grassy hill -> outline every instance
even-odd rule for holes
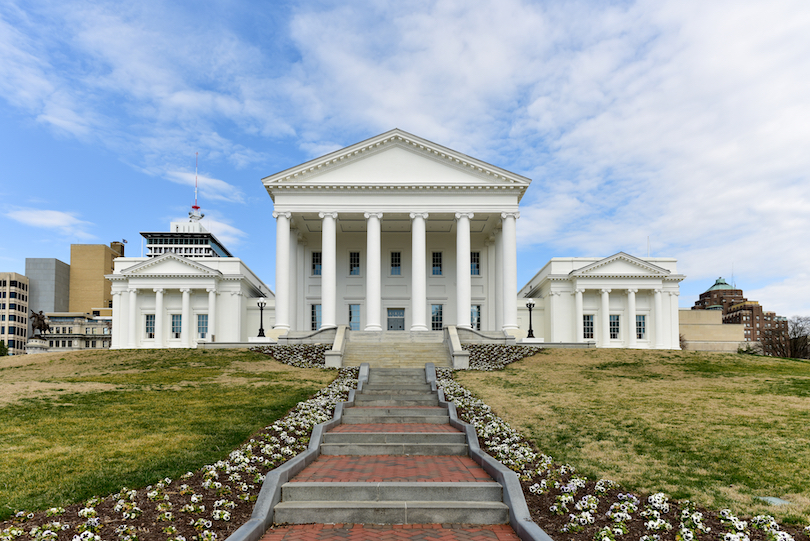
[[[674,499],[689,499],[713,509],[729,507],[742,514],[770,513],[786,523],[810,523],[810,361],[731,354],[634,350],[573,350],[551,349],[492,373],[462,372],[455,378],[489,404],[495,412],[535,442],[538,448],[558,461],[570,463],[590,478],[608,477],[629,489],[648,492],[665,491]],[[794,503],[784,506],[769,506],[756,497],[775,496]]]
[[[20,509],[33,510],[72,503],[118,491],[122,486],[143,487],[167,476],[174,477],[225,457],[251,434],[285,414],[291,407],[318,391],[335,377],[335,371],[293,368],[262,355],[242,350],[120,350],[42,354],[0,358],[0,473],[0,521]]]

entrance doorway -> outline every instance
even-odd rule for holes
[[[387,310],[388,316],[387,320],[388,322],[387,329],[390,331],[404,331],[405,323],[405,308],[388,308]]]

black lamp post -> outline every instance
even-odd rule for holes
[[[264,329],[263,328],[263,310],[266,305],[265,299],[263,298],[257,302],[258,306],[260,309],[260,327],[258,335],[258,337],[265,337]]]
[[[532,310],[535,306],[535,302],[531,299],[530,299],[525,303],[529,311],[529,324],[530,322],[527,338],[535,338],[533,333],[532,324]]]

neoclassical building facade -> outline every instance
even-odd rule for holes
[[[262,179],[273,202],[276,225],[276,251],[275,332],[282,333],[347,325],[350,329],[371,331],[392,330],[431,331],[450,325],[489,330],[518,331],[517,302],[516,222],[520,200],[530,183],[528,179],[397,129]]]

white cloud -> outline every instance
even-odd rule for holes
[[[193,172],[187,171],[169,171],[165,173],[165,177],[169,180],[176,183],[189,186],[194,186],[196,181],[202,196],[208,199],[240,203],[244,203],[244,195],[240,189],[233,185],[221,180],[201,175],[197,175]]]
[[[47,229],[55,230],[65,237],[83,240],[95,239],[97,237],[86,230],[95,225],[91,222],[81,220],[74,214],[61,211],[47,210],[28,208],[18,208],[5,213],[7,217],[18,222],[29,226]]]

